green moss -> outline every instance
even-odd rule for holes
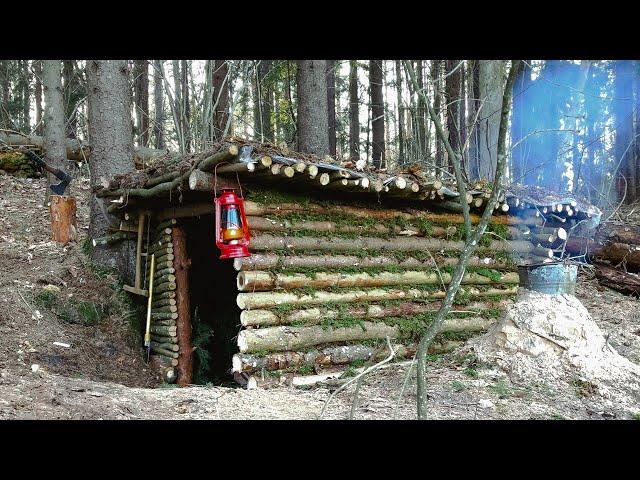
[[[36,303],[41,307],[48,309],[50,309],[57,303],[58,299],[57,295],[53,291],[45,290],[41,290],[35,297]]]
[[[472,367],[467,367],[463,372],[465,375],[471,378],[478,378],[478,373],[476,369]]]

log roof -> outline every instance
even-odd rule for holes
[[[126,211],[128,205],[135,206],[135,199],[154,199],[152,209],[195,202],[198,197],[190,192],[212,192],[215,187],[233,186],[238,179],[243,185],[254,185],[271,189],[302,193],[311,196],[343,194],[353,199],[374,200],[378,203],[406,204],[415,207],[438,210],[461,211],[455,179],[446,171],[439,178],[416,163],[389,172],[385,169],[375,170],[351,161],[340,161],[330,158],[297,152],[268,143],[262,143],[231,137],[217,143],[207,151],[181,156],[167,154],[155,158],[141,170],[114,177],[107,186],[97,190],[96,195],[103,197],[115,197],[114,203],[120,203],[120,211]],[[558,193],[540,187],[513,184],[506,187],[496,209],[497,214],[540,217],[544,220],[565,221],[569,218],[595,228],[600,220],[602,211],[572,193]],[[467,201],[472,212],[481,212],[490,194],[490,184],[486,181],[467,184]]]

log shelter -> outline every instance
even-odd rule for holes
[[[151,320],[151,350],[153,364],[164,373],[165,381],[181,384],[234,381],[250,387],[278,382],[299,385],[336,376],[388,355],[387,336],[393,345],[396,360],[413,356],[416,342],[437,311],[465,240],[460,198],[453,179],[435,176],[413,165],[394,173],[356,168],[356,164],[294,152],[273,145],[228,138],[207,152],[175,157],[165,155],[141,170],[112,179],[109,185],[94,192],[108,204],[108,212],[120,218],[120,230],[109,237],[92,240],[95,249],[114,241],[137,240],[136,277],[125,289],[144,298],[148,293],[150,254],[156,255]],[[555,261],[573,228],[594,228],[600,220],[601,211],[576,197],[516,185],[506,188],[465,275],[453,309],[432,347],[432,353],[447,352],[493,324],[518,291],[517,264]],[[214,192],[226,188],[241,189],[251,236],[250,257],[222,260],[215,243]],[[469,205],[473,224],[478,222],[491,191],[486,181],[468,185],[465,202]]]

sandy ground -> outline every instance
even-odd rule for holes
[[[140,339],[130,327],[131,313],[122,306],[114,279],[91,271],[80,246],[86,235],[88,186],[86,181],[75,182],[72,193],[78,197],[79,243],[61,247],[49,241],[48,213],[41,205],[46,185],[45,181],[0,176],[0,383],[0,419],[316,419],[334,387],[324,386],[304,390],[283,386],[258,390],[209,386],[182,388],[155,388],[161,383],[146,366]],[[514,383],[505,373],[490,366],[477,365],[455,352],[432,361],[429,368],[429,387],[430,419],[631,419],[640,416],[640,406],[634,411],[623,408],[612,399],[565,382],[550,383],[545,377],[527,384]],[[616,350],[630,360],[640,364],[640,308],[637,300],[599,286],[588,272],[581,272],[578,295]],[[407,378],[408,363],[385,368],[365,378],[354,414],[355,419],[415,419],[415,368]],[[44,288],[51,289],[59,302],[90,302],[105,313],[97,322],[89,324],[59,313],[60,308],[44,308],[39,297]],[[353,401],[353,388],[349,387],[333,399],[323,418],[348,419]],[[57,346],[52,342],[71,344],[69,348]]]

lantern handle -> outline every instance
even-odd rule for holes
[[[228,164],[229,162],[224,161],[226,162],[221,162],[215,165],[214,170],[214,199],[217,198],[217,167],[220,165]],[[244,199],[242,188],[241,184],[239,180],[238,172],[234,172],[236,173],[236,178],[238,185],[240,193],[240,198]]]

